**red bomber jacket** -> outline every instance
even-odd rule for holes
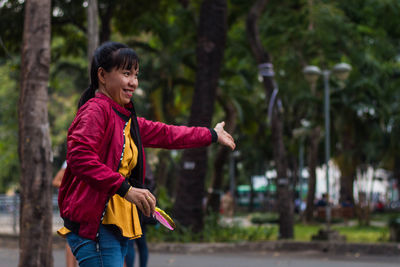
[[[123,197],[131,186],[141,187],[144,181],[145,169],[145,162],[144,147],[175,149],[192,148],[206,146],[217,140],[217,136],[214,130],[203,127],[191,127],[167,125],[163,123],[150,121],[136,116],[132,102],[124,108],[120,106],[110,98],[98,92],[95,97],[91,99],[79,109],[68,131],[67,142],[67,167],[59,191],[58,202],[61,216],[64,221],[64,226],[81,237],[96,240],[99,227],[102,220],[107,202],[115,193]],[[138,149],[138,163],[132,172],[131,176],[126,178],[118,173],[119,165],[122,159],[124,148],[124,130],[130,118],[132,119],[130,132]]]

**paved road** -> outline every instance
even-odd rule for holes
[[[323,253],[311,252],[281,253],[274,253],[270,252],[260,253],[238,253],[234,254],[226,253],[202,254],[151,253],[148,267],[166,267],[170,266],[179,267],[246,267],[270,267],[322,267],[334,267],[338,266],[343,267],[371,267],[375,266],[384,267],[399,267],[400,256],[366,256],[357,254],[337,255],[331,255]],[[0,267],[8,267],[17,266],[18,262],[18,250],[0,248]],[[54,259],[54,267],[65,267],[64,250],[58,249],[53,251]]]

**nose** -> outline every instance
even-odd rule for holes
[[[136,76],[132,76],[129,80],[129,86],[134,88],[135,89],[137,88],[138,84],[138,80]]]

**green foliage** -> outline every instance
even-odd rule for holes
[[[367,243],[374,242],[387,242],[388,240],[389,235],[389,231],[387,227],[370,226],[351,226],[347,227],[341,226],[343,227],[334,227],[334,229],[338,230],[340,234],[345,235],[348,242],[358,242],[363,243],[363,242]]]
[[[12,59],[16,52],[17,54],[21,50],[23,27],[23,18],[24,4],[17,0],[10,0],[6,1],[2,1],[0,4],[0,16],[1,20],[0,27],[0,59],[5,58]]]
[[[338,231],[342,235],[346,236],[346,241],[350,243],[372,243],[387,242],[389,235],[389,231],[387,227],[368,226],[333,226],[332,228]],[[310,241],[312,236],[317,234],[321,228],[325,227],[323,224],[319,225],[311,225],[295,224],[295,240],[300,241]]]
[[[147,118],[151,119],[160,120],[169,123],[183,124],[186,123],[191,105],[195,71],[195,53],[196,39],[195,24],[193,10],[189,9],[185,9],[178,3],[173,3],[160,0],[162,12],[149,16],[150,13],[144,13],[136,19],[151,20],[151,23],[137,23],[143,27],[135,27],[131,24],[124,27],[119,24],[127,21],[116,21],[116,26],[123,32],[135,32],[139,30],[142,32],[133,36],[128,35],[121,40],[126,42],[136,50],[141,58],[140,62],[140,85],[146,93],[146,99],[150,104],[147,110]]]
[[[391,212],[377,213],[372,213],[371,216],[371,221],[381,222],[379,223],[384,224],[388,222],[393,218],[395,218],[399,216],[399,213],[395,211]]]
[[[157,189],[157,204],[158,206],[169,214],[172,209],[173,205],[171,198],[168,194],[166,187],[162,186],[158,186]]]
[[[251,220],[250,218],[251,223],[259,225],[269,223],[278,223],[279,217],[280,216],[276,213],[256,213],[252,215]]]
[[[155,227],[151,226],[147,226],[147,240],[150,242],[180,242],[184,243],[195,242],[229,242],[252,241],[265,241],[278,239],[278,227],[275,223],[271,226],[248,226],[246,227],[237,225],[227,226],[220,223],[218,215],[213,214],[205,218],[205,226],[203,231],[199,233],[194,233],[189,229],[179,225],[173,232],[159,225]],[[347,242],[356,243],[377,243],[389,241],[389,229],[385,226],[359,226],[333,225],[332,229],[337,230],[341,235],[345,235]],[[296,223],[294,229],[295,235],[294,240],[299,241],[310,241],[312,236],[318,233],[320,229],[325,227],[325,224],[308,224]],[[268,214],[265,218],[272,220],[277,217],[273,214]],[[261,218],[260,214],[253,214],[252,218]]]
[[[393,216],[388,220],[388,224],[390,231],[390,239],[391,241],[400,242],[400,217],[398,214],[397,216]]]
[[[1,168],[0,175],[0,192],[5,192],[10,186],[15,185],[19,178],[20,170],[19,166],[18,153],[18,112],[17,107],[19,92],[19,87],[17,83],[17,80],[19,76],[19,63],[16,58],[8,61],[4,64],[0,65],[0,143],[0,164]]]
[[[322,80],[318,82],[316,92],[312,93],[302,74],[302,68],[309,63],[330,69],[339,61],[349,62],[353,67],[349,80],[342,89],[336,80],[332,78],[331,110],[332,118],[332,155],[336,158],[343,157],[354,158],[359,166],[366,164],[391,170],[396,168],[395,158],[400,157],[398,137],[400,133],[399,47],[400,31],[398,20],[400,13],[400,2],[396,0],[344,0],[332,1],[314,0],[311,7],[308,1],[300,0],[288,1],[270,0],[259,24],[261,40],[273,61],[285,121],[284,140],[290,157],[297,157],[299,141],[293,134],[293,130],[301,127],[301,119],[308,119],[312,125],[323,125]],[[128,43],[137,51],[140,57],[140,87],[145,92],[144,96],[135,98],[139,114],[151,119],[177,124],[186,124],[190,111],[196,68],[196,55],[198,15],[201,1],[190,1],[186,8],[178,1],[157,0],[132,2],[127,0],[115,1],[99,0],[99,10],[103,19],[111,9],[111,39]],[[251,175],[263,173],[274,166],[272,151],[270,126],[267,119],[268,99],[258,77],[258,69],[250,50],[246,34],[246,21],[247,13],[254,1],[232,0],[228,2],[228,35],[219,84],[224,99],[229,99],[236,107],[238,127],[234,135],[241,154],[237,170],[238,182],[246,182]],[[74,116],[79,95],[88,85],[88,62],[86,53],[86,12],[83,1],[53,0],[51,59],[49,90],[49,116],[55,165],[60,165],[65,156],[65,141],[67,129]],[[0,4],[0,15],[2,22],[0,26],[0,109],[0,164],[2,168],[0,175],[0,192],[17,180],[19,175],[17,145],[18,61],[22,40],[24,1],[8,0]],[[352,150],[343,151],[343,144],[346,140],[345,129],[353,134],[354,145]],[[215,108],[213,123],[225,118],[224,110],[218,103]]]
[[[205,218],[204,230],[198,233],[193,233],[191,230],[180,225],[173,231],[168,230],[162,226],[158,227],[147,227],[146,237],[149,242],[180,242],[184,243],[193,242],[228,242],[251,241],[261,241],[270,240],[274,231],[272,227],[264,226],[252,227],[242,227],[238,225],[228,226],[224,226],[219,223],[219,214],[211,214]]]
[[[55,172],[65,159],[66,149],[66,142],[67,130],[75,115],[80,95],[82,91],[88,87],[88,64],[84,50],[75,48],[73,52],[69,53],[65,50],[69,43],[67,39],[60,37],[53,37],[52,42],[52,61],[50,69],[49,104],[49,121],[51,128],[51,136],[52,146],[55,158],[56,167],[54,168]],[[81,55],[73,55],[76,53]]]

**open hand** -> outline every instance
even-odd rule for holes
[[[125,199],[134,204],[141,210],[144,215],[148,217],[152,215],[155,209],[156,204],[156,200],[155,196],[149,191],[150,190],[131,187],[131,188],[125,196]]]
[[[214,129],[216,132],[218,136],[218,140],[217,142],[223,145],[227,146],[231,148],[231,150],[234,150],[236,146],[234,140],[232,136],[224,130],[225,122],[223,121],[224,122],[217,123]]]

